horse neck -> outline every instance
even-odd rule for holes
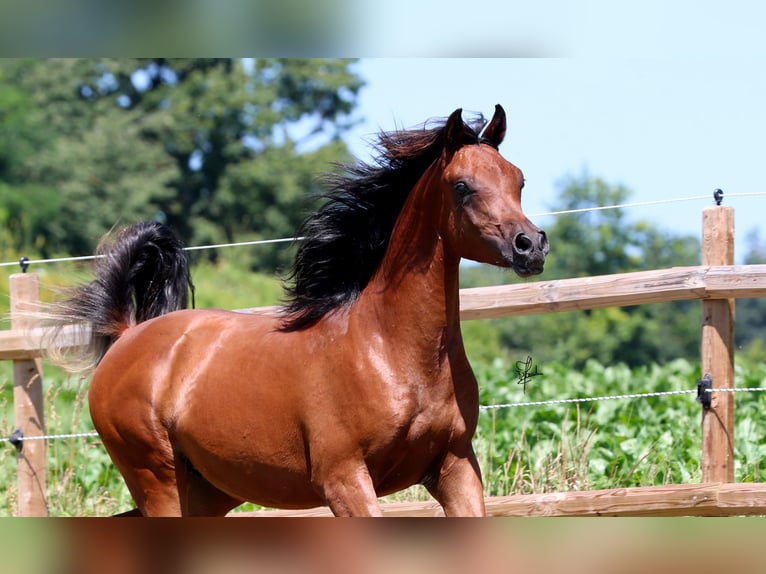
[[[359,302],[376,313],[381,328],[401,343],[403,337],[410,336],[413,349],[419,346],[432,355],[434,347],[450,352],[457,343],[462,350],[459,321],[459,259],[445,242],[441,232],[448,221],[447,210],[436,182],[440,173],[438,161],[426,173],[410,193],[392,233],[386,253],[378,270],[366,288]]]

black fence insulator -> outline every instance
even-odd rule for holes
[[[724,194],[724,193],[721,189],[718,189],[714,190],[714,199],[717,206],[721,206]]]
[[[20,453],[23,447],[23,433],[21,429],[17,428],[11,435],[8,440]]]
[[[697,396],[696,400],[701,404],[705,410],[709,410],[711,406],[711,394],[710,389],[712,389],[712,376],[706,373],[702,378],[697,381]]]
[[[30,262],[29,258],[25,256],[22,256],[19,261],[19,264],[23,273],[26,273],[28,268],[29,268]]]

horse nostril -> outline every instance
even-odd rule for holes
[[[533,245],[532,241],[526,234],[522,233],[518,233],[514,238],[513,242],[513,246],[515,251],[520,254],[524,254],[529,253],[532,249]]]
[[[548,254],[550,249],[549,244],[549,242],[546,234],[544,231],[540,231],[540,247],[543,253],[543,254],[547,255]]]

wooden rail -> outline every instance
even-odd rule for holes
[[[49,328],[37,327],[26,330],[20,330],[0,331],[0,360],[32,359],[44,356],[45,343],[51,332]],[[56,340],[61,349],[81,347],[87,343],[89,335],[89,330],[86,326],[68,325],[60,329]]]
[[[469,320],[592,309],[597,308],[667,302],[680,300],[766,297],[766,265],[726,265],[722,266],[695,266],[609,275],[464,289],[460,290],[461,320]],[[43,340],[47,331],[41,327],[28,332],[0,331],[0,360],[38,357],[42,355]],[[86,340],[87,331],[79,327],[67,326],[60,333],[64,346],[76,347]],[[277,313],[278,307],[270,306],[240,310],[241,312],[270,314]]]
[[[505,517],[530,517],[647,516],[663,517],[680,516],[707,516],[766,515],[766,483],[703,483],[586,491],[505,496],[484,498],[488,516]],[[429,517],[444,516],[441,507],[434,501],[420,502],[392,503],[381,505],[385,517]],[[234,517],[333,516],[328,506],[304,510],[267,510],[252,512],[233,512],[228,515]]]
[[[766,265],[734,265],[712,266],[708,265],[626,273],[620,274],[465,289],[460,291],[461,319],[466,320],[582,310],[618,306],[625,306],[697,299],[707,300],[716,299],[766,297]]]

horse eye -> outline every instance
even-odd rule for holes
[[[455,191],[461,200],[465,200],[472,192],[472,191],[465,182],[459,180],[454,186]]]

